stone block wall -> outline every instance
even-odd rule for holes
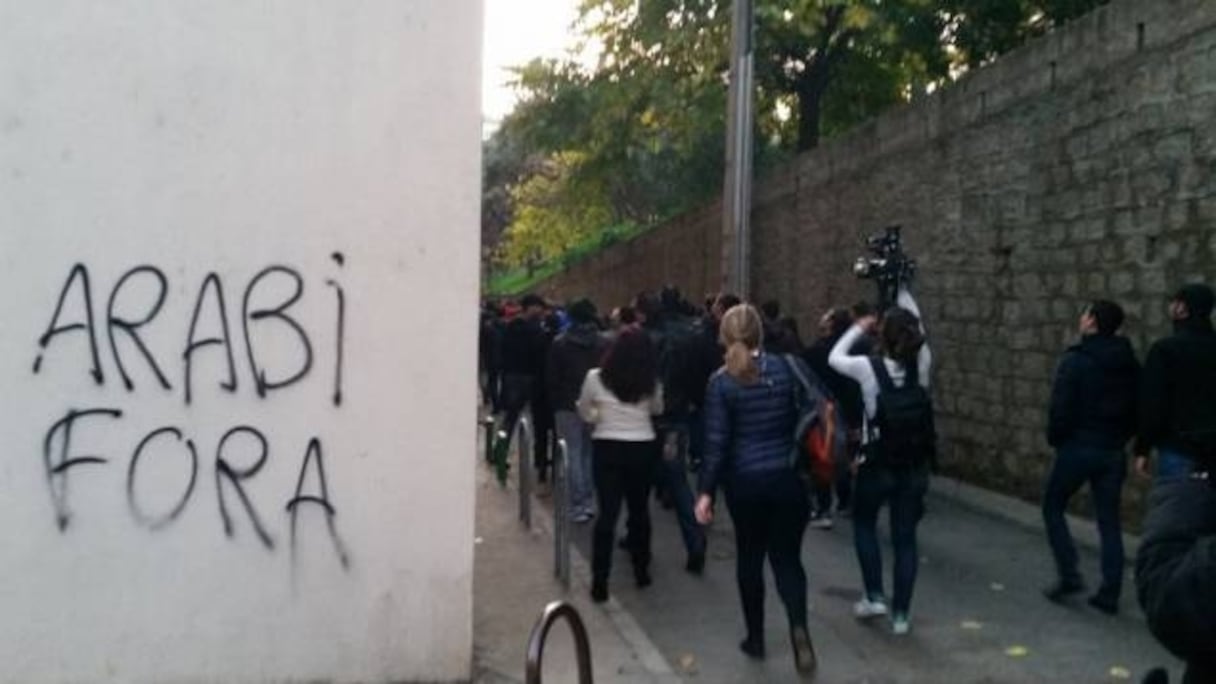
[[[1128,311],[1127,333],[1142,355],[1153,339],[1169,332],[1164,300],[1178,284],[1190,280],[1216,281],[1216,3],[1209,0],[1118,0],[934,94],[866,124],[758,181],[754,200],[753,299],[777,298],[809,334],[818,315],[828,307],[873,296],[872,287],[849,273],[864,236],[898,222],[921,269],[916,287],[937,361],[934,376],[945,471],[971,482],[1037,500],[1051,457],[1044,436],[1045,412],[1055,362],[1075,334],[1076,319],[1085,302],[1096,297],[1116,298]],[[714,205],[580,264],[546,283],[542,290],[554,296],[591,295],[604,304],[623,302],[632,292],[672,281],[693,295],[719,287],[722,244],[720,210]],[[1134,486],[1127,502],[1130,518],[1138,511],[1142,488]]]

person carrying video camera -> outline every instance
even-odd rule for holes
[[[829,355],[829,366],[860,384],[865,411],[862,452],[853,464],[857,471],[853,495],[854,541],[862,573],[864,594],[854,607],[854,614],[861,620],[891,614],[893,634],[902,635],[910,632],[909,611],[919,563],[915,530],[922,516],[936,445],[932,406],[928,393],[932,360],[916,304],[903,281],[898,286],[895,306],[887,310],[880,321],[873,314],[860,319],[838,340]],[[895,554],[893,603],[889,610],[883,584],[876,518],[883,503],[891,508],[891,532]],[[849,352],[864,334],[877,328],[881,356],[851,356]]]

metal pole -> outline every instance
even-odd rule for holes
[[[517,437],[515,441],[518,452],[519,474],[519,516],[526,529],[531,529],[532,518],[531,513],[531,458],[534,436],[530,423],[526,417],[521,416],[518,420],[516,429]]]
[[[570,551],[569,547],[570,525],[570,510],[568,472],[568,445],[564,439],[558,439],[554,459],[553,468],[555,525],[554,538],[555,548],[554,567],[555,575],[561,582],[564,589],[569,590],[570,580]]]
[[[493,463],[494,459],[494,449],[495,419],[492,417],[487,417],[482,421],[482,425],[484,432],[484,457],[487,463]]]
[[[745,300],[750,295],[750,257],[751,235],[750,225],[752,176],[754,101],[754,19],[753,0],[734,0],[732,27],[732,54],[728,108],[726,176],[723,195],[724,217],[724,254],[730,254],[723,261],[723,273],[727,286]]]

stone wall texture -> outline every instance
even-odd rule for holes
[[[930,96],[877,119],[758,180],[754,199],[752,283],[755,301],[777,298],[807,332],[825,308],[873,296],[872,285],[854,280],[849,265],[860,254],[863,237],[898,222],[921,269],[916,286],[935,354],[934,393],[944,445],[942,463],[945,473],[1032,500],[1039,496],[1051,455],[1044,438],[1045,412],[1055,362],[1074,337],[1077,316],[1089,298],[1114,298],[1128,310],[1126,332],[1142,355],[1151,341],[1169,332],[1164,300],[1178,284],[1190,280],[1216,281],[1216,0],[1118,0]],[[639,290],[674,282],[693,297],[720,288],[723,241],[720,205],[694,212],[579,264],[543,284],[539,290],[553,297],[592,296],[602,307],[622,303]],[[1144,489],[1137,485],[1128,494],[1127,515],[1135,518]]]

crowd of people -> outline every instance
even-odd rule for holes
[[[678,518],[688,573],[704,572],[707,534],[720,498],[731,516],[736,540],[736,573],[746,635],[739,648],[750,658],[765,657],[763,564],[767,558],[787,616],[796,669],[813,673],[817,661],[807,621],[807,580],[800,550],[807,525],[830,530],[836,516],[850,515],[862,589],[853,614],[862,621],[888,616],[892,634],[908,634],[918,563],[917,531],[936,458],[936,436],[929,390],[933,359],[915,299],[902,287],[893,306],[879,312],[865,303],[830,309],[819,318],[816,339],[805,346],[796,323],[773,301],[755,307],[726,292],[708,298],[694,307],[672,286],[644,293],[604,316],[587,298],[556,307],[537,295],[482,307],[480,339],[482,394],[509,434],[525,408],[531,411],[535,436],[532,460],[542,491],[551,477],[553,443],[560,438],[567,444],[569,513],[574,523],[592,523],[592,600],[607,601],[614,548],[627,550],[637,587],[651,584],[651,493]],[[1118,613],[1125,563],[1119,514],[1131,443],[1134,472],[1150,478],[1150,454],[1156,453],[1156,477],[1137,563],[1136,586],[1153,634],[1190,665],[1187,682],[1216,681],[1216,489],[1209,471],[1216,462],[1216,335],[1212,328],[1213,290],[1195,283],[1179,289],[1168,305],[1176,332],[1152,346],[1142,367],[1120,330],[1125,316],[1117,303],[1096,299],[1080,314],[1078,343],[1064,352],[1053,383],[1046,438],[1057,452],[1045,486],[1042,511],[1057,578],[1044,592],[1050,601],[1064,602],[1086,590],[1064,514],[1070,498],[1089,483],[1101,540],[1101,583],[1087,602],[1106,615]],[[808,467],[810,444],[802,430],[807,415],[822,420],[838,412],[843,434],[827,475]],[[894,558],[890,600],[884,586],[877,520],[883,506],[889,507]],[[627,510],[626,535],[615,538],[622,505]]]

